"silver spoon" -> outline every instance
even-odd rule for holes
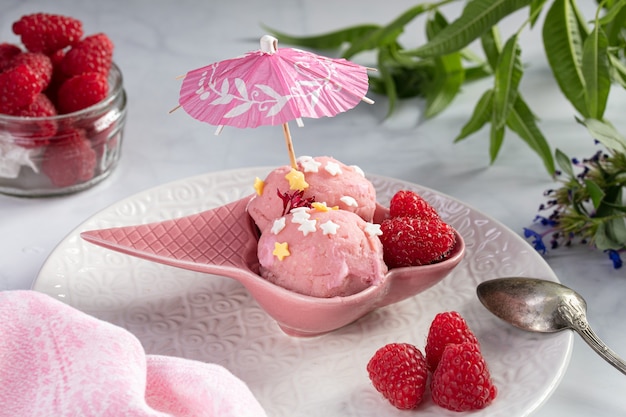
[[[541,279],[527,278],[499,278],[483,282],[477,286],[478,297],[485,307],[496,316],[517,327],[525,330],[537,332],[555,332],[565,329],[571,329],[577,332],[598,354],[622,373],[626,374],[626,363],[618,355],[602,342],[589,326],[586,316],[586,302],[580,295],[571,289],[558,283]]]

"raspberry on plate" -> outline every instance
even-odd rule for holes
[[[459,344],[450,344],[446,346],[440,362],[431,379],[431,393],[433,401],[441,407],[454,411],[466,411],[482,409],[489,405],[497,395],[497,389],[493,383],[485,360],[476,344],[471,342],[466,342]]]
[[[456,239],[453,228],[439,219],[402,216],[385,219],[381,224],[382,235],[380,237],[384,250],[384,259],[389,268],[426,265],[442,260],[447,256],[455,245]]]
[[[367,369],[370,379],[375,388],[393,405],[399,409],[412,409],[418,406],[422,401],[427,384],[428,372],[425,360],[421,351],[413,345],[406,343],[391,343],[380,348],[368,362]]]
[[[87,139],[83,130],[75,129],[62,132],[57,132],[57,139],[47,147],[42,159],[41,169],[56,187],[67,187],[78,183],[87,181],[94,176],[96,165],[97,164],[95,151],[91,148],[90,143]]]
[[[83,34],[82,22],[75,18],[59,15],[44,13],[37,13],[23,16],[17,21],[13,23],[12,29],[15,34],[20,36],[22,42],[27,49],[32,52],[41,52],[48,55],[53,53],[58,50],[74,44],[82,38]]]
[[[480,345],[476,337],[469,327],[465,319],[456,311],[437,313],[431,324],[428,333],[425,349],[426,359],[429,371],[434,372],[440,360],[446,346],[450,344],[458,344],[468,342]]]
[[[414,217],[439,218],[439,215],[435,209],[424,199],[420,195],[413,191],[407,190],[401,190],[396,192],[390,201],[390,217],[396,217],[403,216]]]
[[[59,88],[57,95],[57,108],[59,113],[63,114],[81,110],[97,103],[105,99],[108,93],[109,88],[107,76],[96,72],[91,72],[73,76],[65,81]]]
[[[61,69],[66,76],[71,76],[89,72],[96,72],[102,74],[107,75],[111,67],[114,45],[107,35],[102,32],[97,34],[88,36],[72,47],[65,55],[61,61]]]

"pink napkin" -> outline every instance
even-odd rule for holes
[[[138,339],[126,330],[83,313],[44,294],[22,290],[0,292],[0,416],[110,417],[202,417],[206,416],[233,417],[266,417],[264,411],[244,382],[219,365],[166,356],[146,355]]]

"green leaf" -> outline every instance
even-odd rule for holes
[[[425,96],[425,93],[435,76],[436,66],[433,59],[426,59],[414,60],[407,57],[399,57],[397,51],[400,46],[396,43],[379,47],[379,73],[370,75],[370,89],[374,92],[382,94],[386,94],[388,89],[387,85],[394,84],[394,93],[397,99],[419,96]],[[386,85],[380,72],[384,72],[384,76],[388,80]]]
[[[533,0],[530,6],[530,11],[529,15],[531,28],[533,28],[537,21],[544,6],[546,2],[546,0]]]
[[[610,69],[611,77],[613,81],[619,84],[624,88],[626,88],[626,65],[617,57],[612,54],[609,54]]]
[[[484,33],[481,37],[481,45],[490,66],[494,71],[497,66],[497,64],[502,48],[500,34],[497,26],[494,25]]]
[[[621,0],[618,2],[614,3],[604,16],[599,20],[599,24],[603,27],[608,38],[609,44],[614,45],[619,43],[621,38],[623,44],[623,31],[626,27],[626,0]]]
[[[587,119],[582,122],[585,125],[592,136],[599,141],[606,147],[618,152],[626,152],[626,139],[607,121],[602,121],[595,119]]]
[[[443,30],[443,29],[449,25],[444,15],[438,11],[435,11],[430,18],[426,21],[426,25],[425,29],[427,37],[430,40]]]
[[[519,9],[530,4],[532,0],[470,0],[465,7],[460,17],[454,21],[436,36],[425,44],[415,49],[404,51],[409,55],[425,57],[439,55],[443,55],[458,51],[468,45],[505,17]]]
[[[454,140],[455,143],[480,130],[491,119],[493,104],[493,90],[488,89],[481,97],[477,103],[470,118],[462,128],[460,133]]]
[[[485,60],[481,57],[478,54],[468,47],[469,48],[464,48],[460,51],[462,56],[463,60],[471,64],[486,65]]]
[[[362,24],[335,31],[317,35],[309,36],[294,36],[276,30],[264,25],[261,25],[263,29],[277,38],[282,43],[317,49],[335,49],[340,47],[346,43],[351,43],[363,38],[370,33],[380,29],[380,25],[370,24]]]
[[[490,162],[494,163],[497,158],[503,142],[505,133],[505,126],[497,127],[492,121],[491,125],[490,134],[490,147],[489,145]]]
[[[605,195],[599,207],[598,207],[594,217],[598,218],[601,217],[610,217],[615,215],[616,211],[612,206],[616,203],[622,203],[622,187],[618,185],[605,185],[603,189]]]
[[[576,0],[570,0],[570,5],[574,15],[576,19],[576,24],[577,22],[579,32],[581,36],[583,43],[590,32],[589,28],[587,24],[587,20],[583,14],[578,7],[578,4]]]
[[[519,135],[521,139],[525,141],[529,147],[539,155],[543,162],[547,172],[552,176],[555,172],[555,168],[554,159],[549,144],[537,125],[536,120],[537,119],[521,96],[519,94],[507,118],[507,126],[513,131]]]
[[[615,243],[614,249],[622,249],[626,247],[626,218],[622,217],[620,218],[615,218],[611,220],[609,224],[610,226],[611,235]]]
[[[603,189],[597,184],[594,181],[587,179],[584,180],[588,192],[593,204],[594,208],[598,209],[605,195]]]
[[[406,25],[416,17],[433,7],[431,4],[420,4],[409,9],[385,26],[373,31],[368,32],[358,39],[354,40],[349,48],[344,52],[343,56],[348,59],[360,52],[373,49],[396,41],[399,35],[403,32]]]
[[[432,83],[426,91],[426,106],[424,114],[425,118],[430,118],[438,114],[446,108],[453,100],[459,92],[464,81],[464,70],[462,62],[463,53],[459,52],[455,52],[447,55],[433,57],[435,65],[435,76]],[[426,33],[429,38],[434,37],[448,26],[448,23],[443,15],[437,11],[433,15],[426,23]]]
[[[589,117],[601,120],[605,110],[611,85],[611,80],[609,68],[608,47],[608,41],[604,32],[600,26],[596,25],[594,29],[584,42],[583,49],[582,70],[584,78],[586,91],[585,95]]]
[[[554,76],[562,92],[580,114],[587,116],[587,108],[584,95],[585,87],[584,77],[582,73],[582,49],[583,41],[576,12],[571,3],[572,0],[555,0],[547,13],[542,33],[545,52]]]
[[[560,168],[562,172],[566,174],[568,177],[573,178],[575,177],[574,171],[572,165],[571,159],[564,153],[557,148],[555,152],[555,157],[557,164]]]
[[[489,68],[485,65],[481,65],[479,66],[475,66],[465,67],[465,83],[468,83],[474,81],[480,80],[493,75]]]
[[[598,21],[599,25],[606,26],[611,24],[614,22],[621,23],[623,21],[617,20],[619,15],[626,6],[626,0],[619,0],[610,6],[606,12]]]
[[[464,73],[460,53],[454,53],[444,56],[435,58],[436,69],[434,82],[426,92],[426,104],[425,117],[430,118],[438,114],[446,108],[453,100],[461,89],[464,81]]]
[[[517,42],[517,35],[513,35],[506,43],[501,53],[496,66],[494,88],[494,117],[493,122],[498,127],[504,126],[509,113],[515,103],[518,93],[518,89],[523,73],[522,63],[520,57],[521,51]]]
[[[397,92],[396,85],[388,65],[389,61],[391,61],[391,57],[388,48],[380,48],[378,54],[378,66],[379,72],[388,100],[388,109],[387,116],[391,115],[394,111],[397,100]]]
[[[618,250],[623,248],[626,241],[626,229],[625,220],[622,218],[617,218],[605,223],[599,223],[594,238],[594,243],[599,250],[604,250],[611,249]]]

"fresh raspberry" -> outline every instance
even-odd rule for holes
[[[380,239],[383,245],[384,260],[389,268],[424,265],[437,262],[445,258],[450,252],[456,241],[453,228],[439,219],[407,217],[392,217],[381,222],[381,234]]]
[[[31,69],[36,76],[38,85],[41,91],[47,88],[51,80],[53,71],[53,65],[51,60],[46,54],[31,52],[26,52],[15,56],[10,63],[11,66],[26,65]]]
[[[497,389],[493,383],[485,360],[476,344],[469,342],[458,344],[450,344],[446,346],[438,366],[431,379],[431,393],[433,401],[441,407],[454,411],[466,411],[482,409],[489,405],[497,395]]]
[[[40,13],[23,16],[11,26],[14,33],[20,37],[22,42],[29,51],[34,52],[41,52],[48,55],[53,53],[58,50],[74,44],[82,38],[83,34],[82,22],[74,18],[60,15]]]
[[[390,216],[393,217],[405,216],[412,217],[416,217],[439,218],[437,211],[425,200],[415,192],[408,190],[399,190],[392,198],[390,202]]]
[[[29,124],[18,124],[19,130],[14,129],[13,125],[9,124],[7,128],[11,133],[14,142],[18,145],[25,148],[35,148],[47,145],[49,138],[55,135],[57,128],[57,124],[54,120],[46,119],[33,119]],[[9,115],[20,117],[39,118],[46,118],[57,115],[56,109],[53,104],[45,94],[40,93],[30,105],[18,109]]]
[[[65,81],[60,87],[57,94],[57,106],[59,113],[65,114],[84,109],[101,101],[108,95],[108,80],[106,76],[98,73],[85,73],[74,76]]]
[[[367,369],[370,379],[375,388],[393,405],[399,409],[411,409],[417,407],[422,401],[427,383],[428,372],[423,354],[419,349],[409,343],[391,343],[380,348],[368,362]]]
[[[66,54],[66,50],[64,49],[60,49],[49,55],[49,57],[55,69],[59,67],[62,61]]]
[[[74,129],[63,132],[58,132],[55,140],[48,145],[43,155],[41,169],[56,187],[66,187],[90,180],[94,175],[97,162],[95,153],[85,135],[85,131],[78,129]]]
[[[7,68],[14,57],[23,51],[16,45],[8,43],[0,43],[0,72]]]
[[[463,317],[456,311],[437,313],[430,326],[425,347],[426,360],[430,371],[434,372],[440,360],[446,346],[450,344],[458,344],[467,342],[479,345],[477,338],[471,330]]]
[[[61,69],[66,76],[71,76],[89,72],[96,72],[101,74],[108,75],[112,62],[113,51],[114,47],[112,42],[106,34],[99,33],[85,38],[71,48],[66,54],[61,63]]]
[[[53,69],[52,78],[45,92],[51,100],[55,103],[58,101],[57,97],[58,90],[63,83],[69,78],[63,72],[60,67],[60,64],[66,52],[65,50],[59,50],[49,56],[53,65]]]
[[[32,103],[37,95],[41,91],[36,74],[26,65],[21,64],[8,69],[0,73],[0,113],[11,114],[19,109]]]

